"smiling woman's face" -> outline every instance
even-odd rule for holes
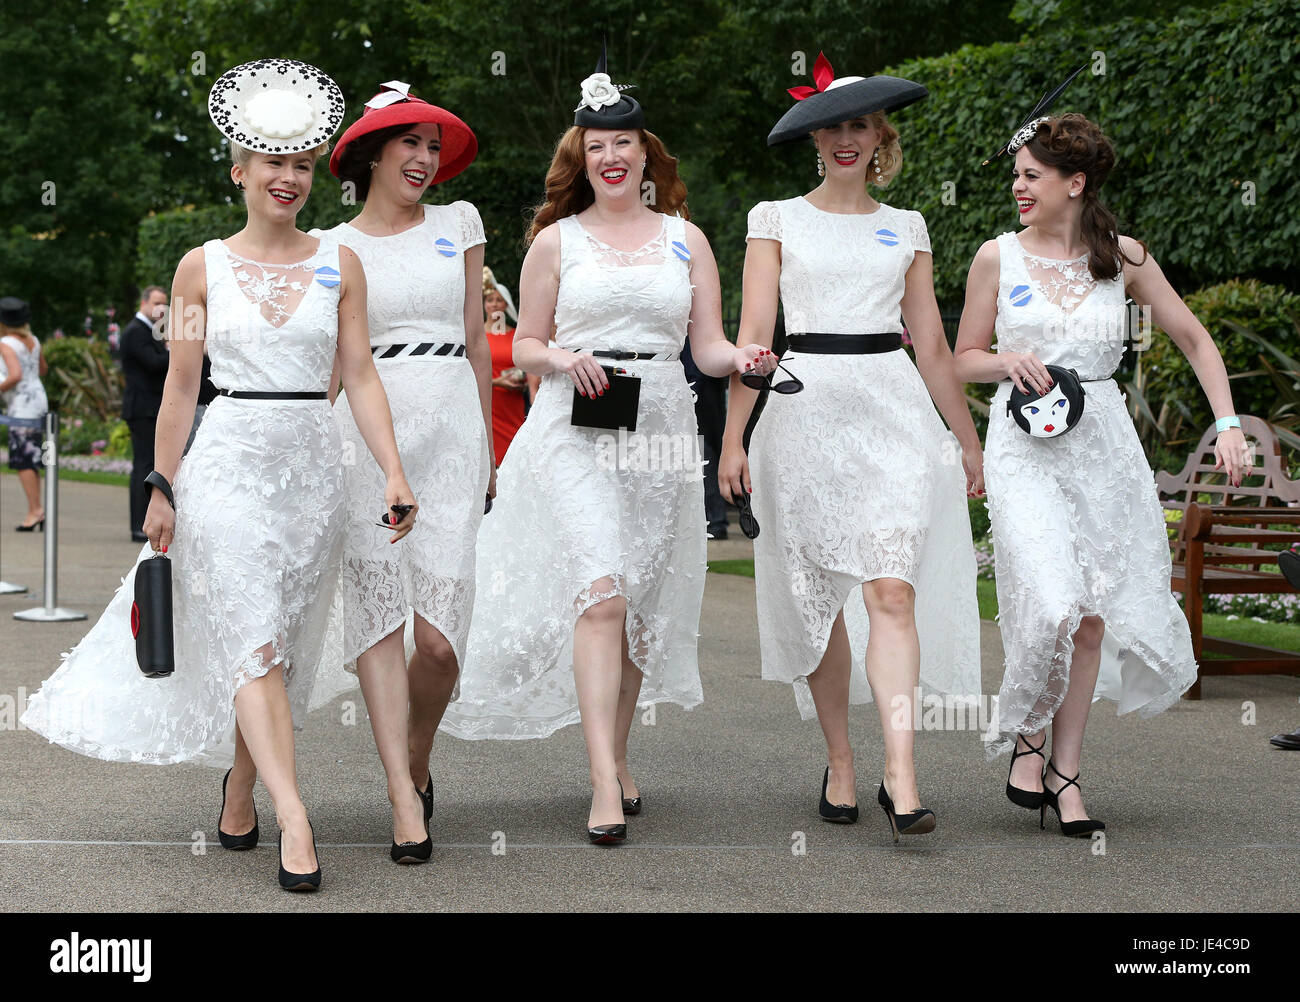
[[[609,130],[587,129],[583,141],[585,165],[589,181],[598,198],[619,199],[638,192],[643,171],[641,165],[645,158],[645,152],[638,133],[633,130]]]
[[[231,179],[243,184],[246,201],[250,210],[265,214],[273,219],[294,218],[311,191],[317,154],[314,150],[290,154],[274,154],[252,153],[244,166],[237,164],[231,167]]]
[[[1059,218],[1068,211],[1071,203],[1079,201],[1084,187],[1084,174],[1065,176],[1059,169],[1045,164],[1035,158],[1026,146],[1017,151],[1012,174],[1012,194],[1016,201],[1019,217],[1023,225],[1042,224]],[[1071,191],[1078,193],[1071,198]]]
[[[880,130],[874,125],[869,116],[861,116],[836,125],[816,130],[813,137],[826,169],[828,175],[851,177],[855,175],[865,175],[872,155],[880,141]]]
[[[441,149],[441,129],[436,123],[420,123],[387,141],[384,145],[371,176],[371,192],[378,188],[400,201],[413,203],[419,201],[431,183],[439,168]]]

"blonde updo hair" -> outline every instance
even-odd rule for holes
[[[864,116],[880,136],[880,144],[874,155],[881,169],[879,175],[875,171],[875,162],[869,165],[867,176],[867,183],[883,189],[901,172],[903,160],[898,132],[888,120],[885,111],[876,111]]]

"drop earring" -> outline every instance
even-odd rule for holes
[[[876,176],[874,180],[878,186],[880,183],[880,176],[882,172],[878,157],[879,153],[879,147],[877,147],[873,153],[873,161],[874,171]]]
[[[825,177],[825,169],[824,162],[820,153],[818,150],[816,157],[817,169],[817,173],[819,177]]]
[[[378,165],[378,162],[373,160],[369,162],[369,167],[372,172]]]

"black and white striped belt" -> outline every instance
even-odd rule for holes
[[[327,399],[328,395],[325,391],[246,391],[219,389],[218,394],[232,398],[242,399],[277,400],[322,400]]]
[[[680,358],[680,351],[662,351],[656,352],[652,350],[640,351],[634,350],[592,349],[572,349],[576,352],[589,351],[595,357],[609,358],[619,361],[672,361]]]
[[[463,357],[466,352],[465,344],[443,343],[430,343],[409,344],[372,345],[372,355],[377,359],[388,359],[401,357],[440,356]]]

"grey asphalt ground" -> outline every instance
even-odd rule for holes
[[[1002,794],[1008,760],[986,763],[976,730],[931,731],[918,735],[917,762],[924,802],[938,814],[937,832],[894,846],[874,794],[884,756],[874,707],[856,707],[852,716],[862,820],[852,827],[824,824],[816,813],[825,750],[817,723],[800,721],[789,687],[760,680],[751,579],[710,574],[704,604],[699,655],[706,701],[691,712],[661,706],[652,725],[637,721],[632,738],[632,766],[648,806],[629,822],[629,842],[611,849],[587,845],[583,830],[589,799],[581,732],[574,726],[542,742],[466,742],[440,735],[435,751],[434,858],[422,867],[397,867],[386,856],[391,830],[384,781],[358,692],[313,715],[299,736],[297,764],[324,871],[323,893],[296,897],[278,890],[273,806],[260,785],[257,795],[264,842],[254,852],[226,853],[215,843],[221,772],[203,767],[111,764],[75,755],[15,726],[14,704],[35,691],[98,616],[139,550],[129,539],[125,489],[64,481],[59,604],[88,613],[88,622],[35,625],[10,616],[40,602],[43,537],[12,532],[25,511],[16,476],[0,478],[0,578],[28,585],[29,596],[0,596],[0,903],[2,911],[461,911],[465,910],[664,911],[1290,911],[1296,909],[1300,852],[1296,791],[1300,754],[1271,748],[1267,737],[1300,724],[1300,678],[1281,676],[1206,679],[1202,702],[1185,702],[1149,722],[1114,715],[1112,703],[1095,704],[1085,750],[1084,789],[1091,812],[1108,823],[1104,848],[1039,830],[1037,816],[1012,806]],[[1002,657],[997,627],[983,624],[984,692],[997,692]],[[733,530],[733,539],[709,544],[713,558],[747,556],[748,544]],[[355,700],[357,724],[344,725],[345,701]]]

